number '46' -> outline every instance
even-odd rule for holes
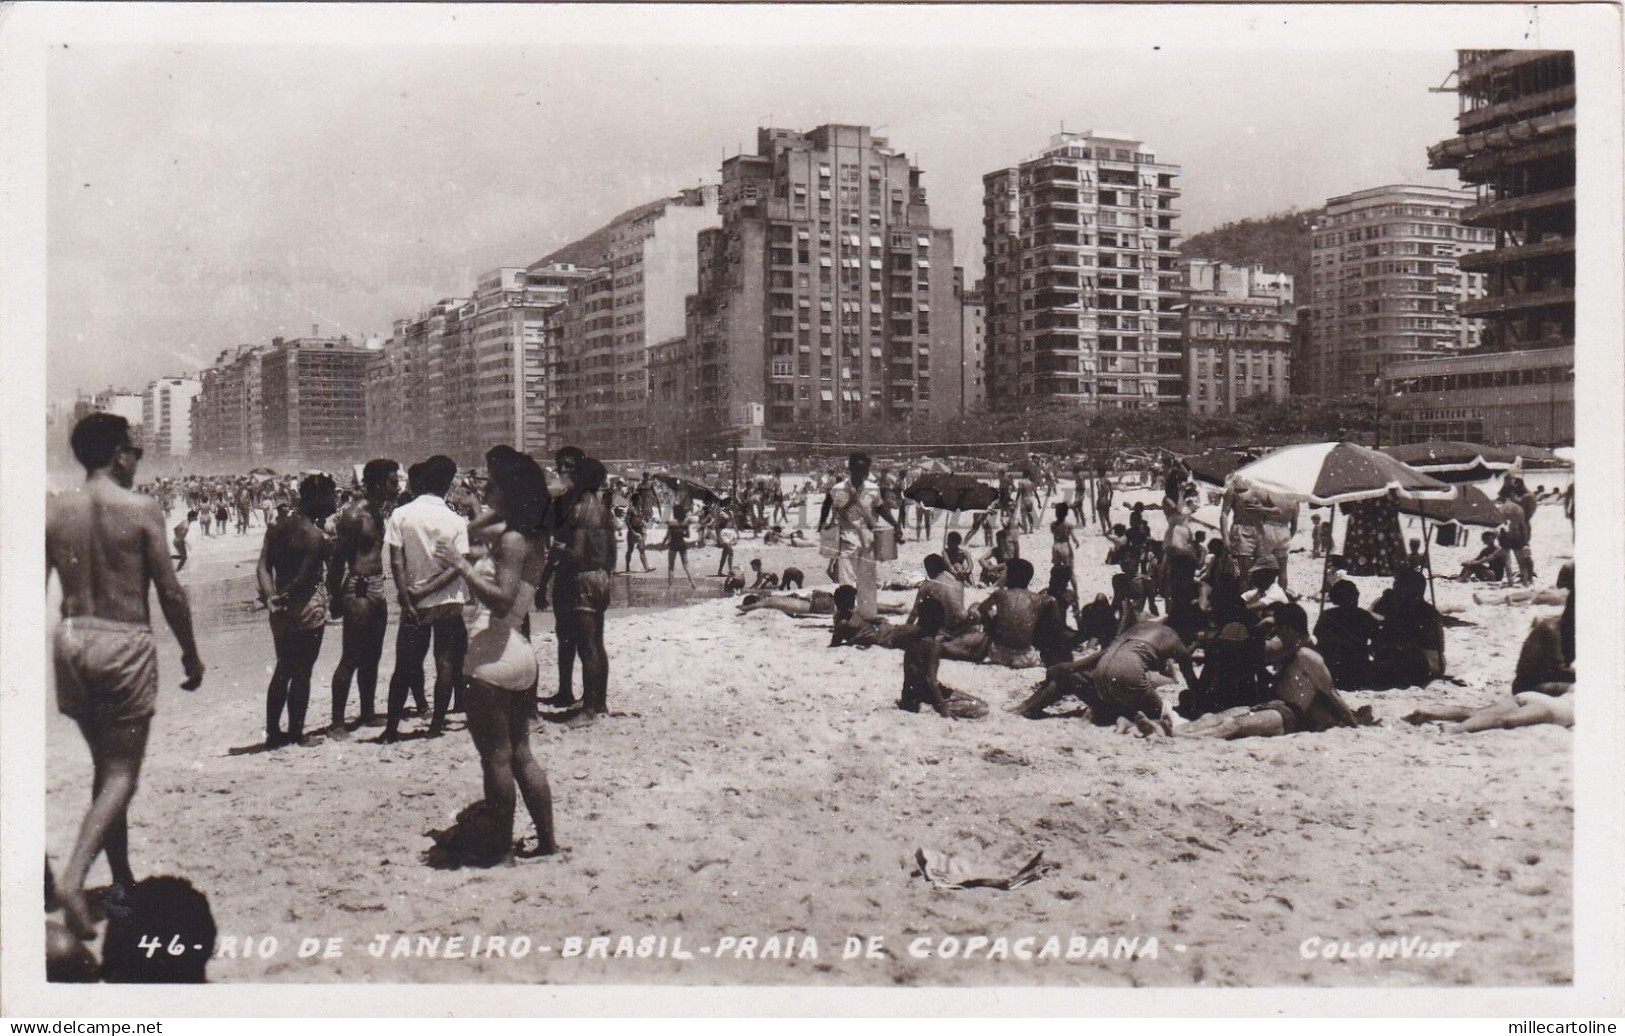
[[[175,956],[182,955],[187,948],[179,941],[179,935],[174,935],[166,948],[159,939],[153,936],[143,936],[138,942],[138,949],[145,951],[146,957],[150,959],[158,951],[167,949],[168,954]]]

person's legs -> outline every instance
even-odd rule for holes
[[[579,607],[573,615],[577,648],[581,661],[583,681],[583,702],[586,712],[598,715],[607,715],[607,687],[609,668],[607,653],[603,640],[603,613]]]
[[[511,771],[536,829],[538,841],[536,855],[550,855],[558,851],[554,832],[551,793],[545,772],[531,751],[527,702],[531,695],[507,693],[508,722],[507,728],[510,744]]]
[[[128,881],[131,877],[127,853],[127,810],[136,790],[150,727],[150,716],[102,726],[83,720],[78,722],[96,763],[97,777],[92,803],[84,818],[57,891],[70,928],[83,939],[95,936],[84,895],[84,886],[91,862],[106,847],[116,881]]]
[[[1524,585],[1532,585],[1535,579],[1535,571],[1531,548],[1526,545],[1517,549],[1517,556],[1520,573],[1520,579]]]
[[[287,739],[294,742],[302,741],[306,715],[308,708],[313,667],[318,659],[325,632],[325,625],[286,634],[283,641],[287,649],[288,678],[287,700],[288,722]]]
[[[283,736],[282,725],[282,715],[287,704],[291,669],[288,657],[290,649],[287,644],[287,635],[281,631],[279,622],[273,621],[271,628],[276,663],[267,688],[266,711],[266,729],[267,745],[273,747],[279,744]]]
[[[1249,737],[1279,736],[1286,732],[1283,717],[1272,708],[1254,712],[1249,709],[1233,709],[1217,715],[1206,717],[1184,727],[1173,729],[1174,736],[1201,737],[1230,740]]]
[[[680,558],[685,574],[691,589],[697,588],[691,574],[687,557],[686,547],[680,549],[677,553]]]
[[[332,676],[331,699],[330,732],[336,734],[343,731],[351,680],[358,669],[365,651],[370,630],[367,625],[370,602],[362,595],[352,594],[345,598],[342,605],[343,617],[341,644],[341,657]]]
[[[1507,729],[1553,722],[1553,713],[1550,705],[1551,699],[1544,695],[1532,695],[1526,692],[1511,698],[1497,702],[1445,728],[1448,732],[1457,733],[1481,732],[1494,729]]]
[[[462,665],[467,645],[467,632],[459,608],[451,607],[438,616],[432,624],[436,673],[433,717],[430,727],[431,736],[443,731],[445,718],[452,705],[453,697],[462,680]]]
[[[377,678],[387,630],[388,616],[388,606],[383,600],[370,600],[366,619],[361,655],[357,670],[358,691],[361,723],[368,724],[376,721],[375,701]]]
[[[423,666],[430,644],[430,628],[425,624],[408,622],[404,617],[397,630],[395,667],[390,680],[388,712],[384,737],[391,740],[398,737],[400,722],[404,715],[406,701],[410,692],[423,684]]]
[[[528,710],[529,696],[471,681],[468,689],[467,726],[480,758],[485,802],[497,810],[505,833],[503,844],[511,854],[513,819],[516,803],[514,774],[512,767],[512,737],[510,731],[509,697]],[[520,717],[520,727],[528,733],[528,719]]]

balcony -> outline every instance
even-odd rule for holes
[[[1459,258],[1459,267],[1465,271],[1486,271],[1505,264],[1572,253],[1576,250],[1574,237],[1554,236],[1532,244],[1513,246],[1465,254]]]
[[[1575,187],[1568,186],[1547,191],[1496,200],[1469,207],[1462,211],[1460,221],[1468,225],[1493,225],[1496,220],[1508,216],[1562,206],[1573,206],[1575,202]]]
[[[1520,293],[1461,301],[1460,312],[1463,317],[1476,317],[1525,310],[1561,306],[1574,306],[1575,293],[1572,287]]]

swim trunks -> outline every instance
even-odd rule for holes
[[[386,602],[384,591],[384,576],[380,574],[370,576],[351,573],[345,580],[343,587],[345,595],[349,597],[362,598],[382,603]]]
[[[278,635],[287,633],[302,632],[324,627],[327,619],[328,599],[325,585],[318,584],[304,599],[288,602],[286,607],[272,612],[270,618],[273,634]]]
[[[148,625],[84,616],[62,618],[55,631],[53,653],[59,711],[73,718],[105,725],[129,722],[153,716],[157,692],[157,662],[152,634]]]
[[[1042,667],[1042,660],[1037,650],[1031,647],[1019,652],[1009,649],[990,641],[987,650],[987,661],[1015,669],[1035,668]]]
[[[599,568],[571,573],[561,572],[555,577],[553,606],[560,616],[574,611],[601,614],[609,607],[611,597],[611,578],[607,571]]]
[[[1291,734],[1297,732],[1300,728],[1300,721],[1296,709],[1289,703],[1279,700],[1274,700],[1251,708],[1250,713],[1260,713],[1268,711],[1273,711],[1280,715],[1283,726],[1283,734]]]

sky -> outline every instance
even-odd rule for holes
[[[1425,147],[1453,134],[1456,96],[1431,92],[1455,67],[1452,51],[1279,50],[893,47],[873,39],[865,46],[385,46],[81,44],[53,48],[47,70],[47,373],[50,398],[204,368],[225,347],[311,333],[388,334],[393,320],[445,296],[466,294],[484,270],[528,263],[633,206],[718,177],[723,157],[754,148],[758,124],[807,129],[826,122],[868,124],[922,169],[934,224],[951,228],[968,281],[980,276],[981,175],[1032,157],[1059,128],[1117,130],[1143,140],[1161,161],[1181,164],[1185,236],[1234,220],[1321,205],[1328,196],[1399,181],[1455,186],[1454,172],[1427,170]]]

